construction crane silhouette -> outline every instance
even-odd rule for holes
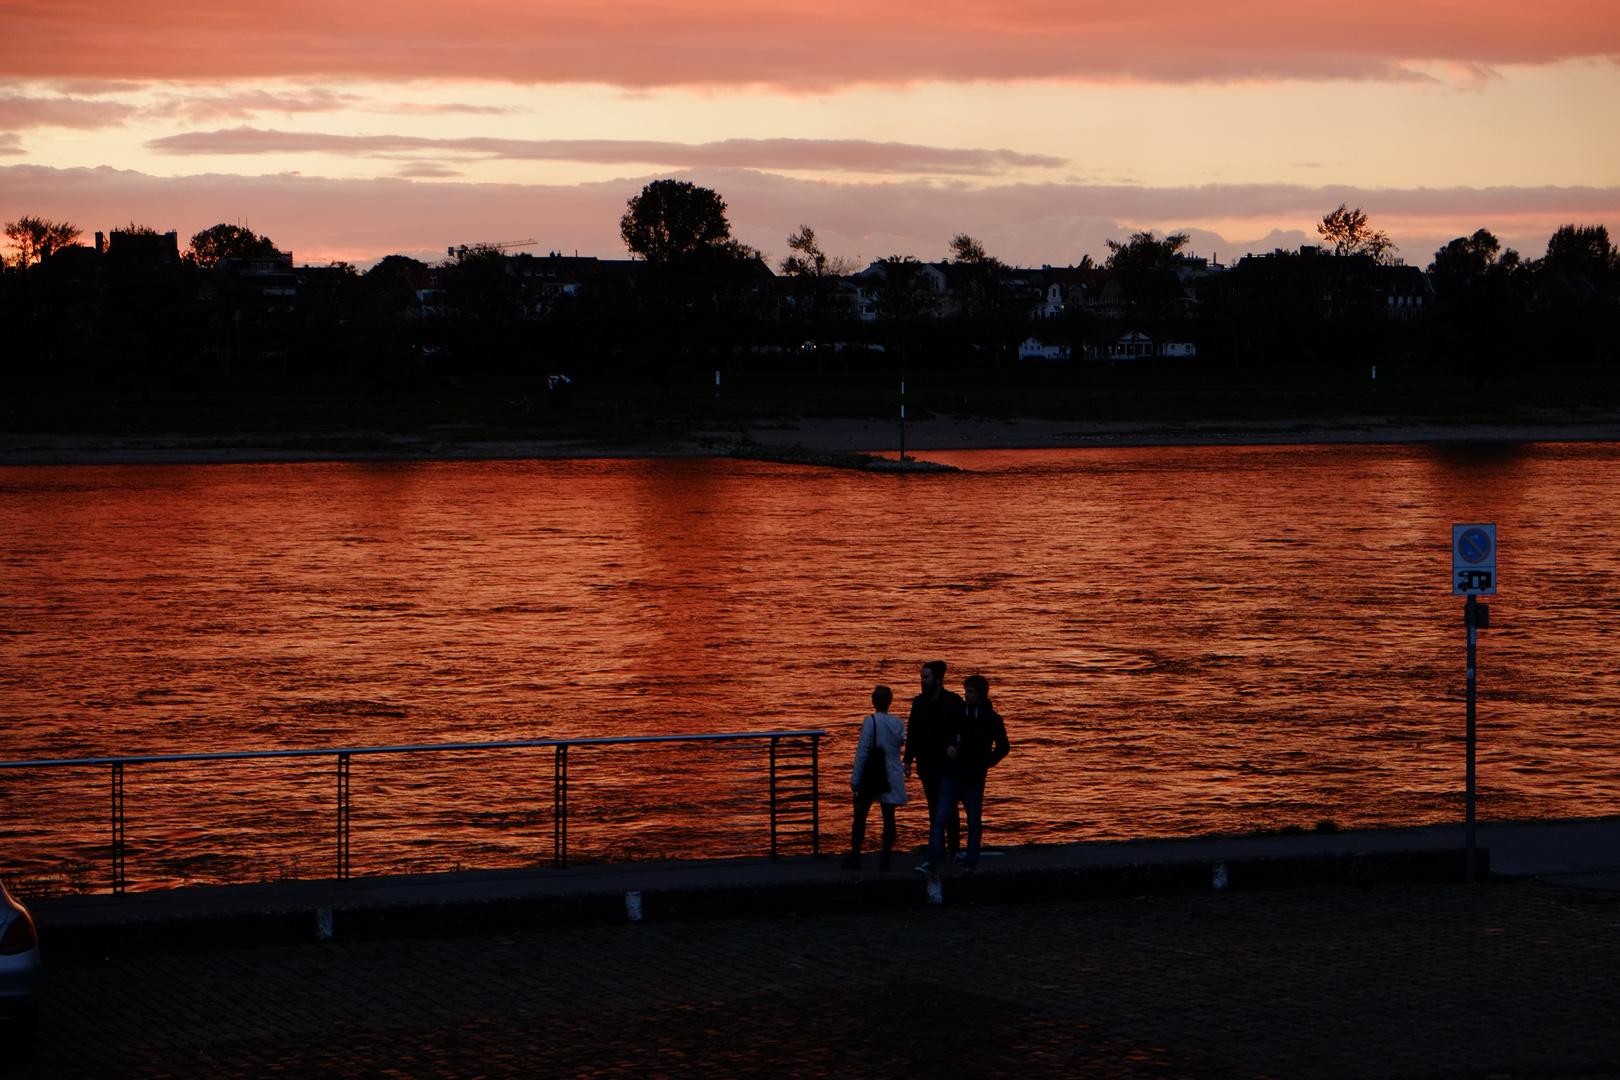
[[[471,245],[462,244],[459,248],[453,246],[447,247],[447,256],[452,257],[464,257],[469,250],[496,250],[504,253],[509,249],[521,248],[536,245],[538,240],[530,239],[498,242],[478,243]]]

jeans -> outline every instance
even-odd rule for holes
[[[940,811],[940,788],[943,778],[942,771],[926,770],[919,766],[917,772],[925,793],[928,809],[930,827]],[[950,853],[954,856],[960,849],[960,817],[954,804],[950,809],[950,815],[946,825],[946,840]]]
[[[928,861],[937,864],[942,860],[947,822],[956,819],[958,802],[966,810],[968,836],[965,863],[967,867],[975,867],[979,861],[982,830],[983,785],[969,786],[954,782],[950,777],[942,777],[939,790],[939,801],[930,833]]]

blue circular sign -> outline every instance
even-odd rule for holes
[[[1485,562],[1492,554],[1492,540],[1485,530],[1474,528],[1465,531],[1458,540],[1457,547],[1458,554],[1465,562],[1475,565]]]

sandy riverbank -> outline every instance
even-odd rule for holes
[[[895,453],[900,445],[897,424],[861,419],[802,419],[729,429],[697,430],[661,443],[619,443],[605,439],[497,439],[441,433],[408,436],[361,432],[218,436],[146,435],[0,435],[0,466],[80,464],[196,464],[246,462],[457,460],[490,460],[717,455],[745,437],[761,445],[832,451]],[[1028,419],[1010,420],[942,416],[906,426],[907,453],[973,450],[1198,445],[1291,445],[1398,443],[1620,441],[1620,422],[1463,425],[1415,424],[1374,417],[1352,417],[1329,421],[1209,422],[1159,425],[1139,422],[1097,423]]]

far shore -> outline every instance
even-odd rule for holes
[[[873,420],[806,418],[724,429],[693,430],[658,444],[619,442],[608,439],[525,439],[446,430],[407,435],[360,431],[263,433],[228,435],[84,435],[0,434],[0,466],[511,460],[727,456],[737,444],[749,441],[761,446],[897,455],[900,435],[898,423]],[[1620,441],[1620,421],[1515,423],[1460,425],[1401,421],[1380,417],[1159,424],[1136,422],[1111,423],[941,416],[906,425],[907,455],[987,450],[1179,446],[1594,442]]]

